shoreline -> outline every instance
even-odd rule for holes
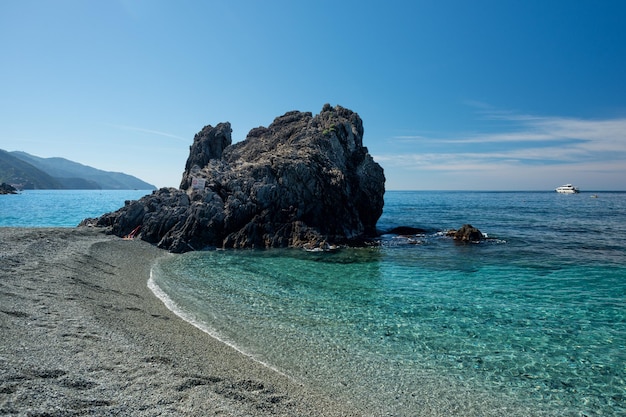
[[[282,376],[298,383],[295,379],[269,364],[262,361],[256,358],[251,354],[247,353],[234,344],[220,337],[211,329],[199,321],[195,320],[182,310],[179,307],[155,282],[152,275],[153,271],[151,270],[147,286],[158,299],[171,311],[182,320],[191,325],[215,339],[219,342],[226,345],[240,354]]]
[[[0,415],[128,415],[145,416],[162,415],[191,416],[218,415],[241,416],[356,416],[365,414],[344,403],[340,404],[315,390],[271,369],[220,341],[176,315],[147,287],[152,264],[166,252],[140,240],[124,240],[91,228],[0,228],[0,339]]]

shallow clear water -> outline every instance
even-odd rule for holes
[[[300,381],[314,384],[337,398],[363,407],[372,415],[626,415],[626,193],[598,193],[598,199],[587,194],[447,192],[387,192],[380,230],[402,225],[415,226],[429,230],[423,236],[402,237],[385,235],[380,248],[346,249],[333,253],[315,253],[293,250],[196,252],[164,258],[153,270],[153,280],[177,312],[250,355]],[[439,232],[471,223],[492,238],[479,244],[458,245]]]
[[[381,231],[402,225],[425,228],[428,233],[410,238],[386,235],[380,248],[347,249],[332,253],[314,253],[292,250],[198,252],[164,258],[153,270],[153,279],[176,312],[258,360],[298,380],[317,386],[339,400],[365,408],[368,415],[568,415],[573,416],[626,415],[626,193],[560,195],[555,193],[415,192],[387,192],[385,211],[378,224]],[[85,218],[98,216],[123,206],[125,200],[137,199],[151,191],[39,191],[0,196],[0,226],[27,227],[73,227]],[[440,232],[469,222],[493,238],[478,245],[457,245]]]
[[[123,206],[126,200],[136,200],[153,191],[147,190],[26,190],[18,194],[0,195],[0,227],[6,226],[11,227],[75,227],[85,218],[97,217],[108,212],[114,211]]]

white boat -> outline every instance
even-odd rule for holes
[[[571,184],[565,184],[567,185],[560,186],[555,189],[556,193],[561,193],[570,194],[579,193],[579,189],[575,187]]]

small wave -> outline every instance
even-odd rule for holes
[[[186,322],[192,325],[217,340],[233,349],[243,355],[271,370],[294,381],[298,382],[295,378],[287,374],[273,366],[257,358],[253,355],[247,352],[238,346],[233,342],[221,336],[218,332],[211,328],[205,323],[195,319],[192,315],[186,312],[162,290],[154,280],[154,265],[150,271],[150,275],[147,286],[159,300],[163,302],[166,307],[176,315]]]

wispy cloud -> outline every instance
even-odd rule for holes
[[[176,135],[161,131],[136,127],[121,125],[112,125],[115,127],[124,130],[134,131],[139,132],[155,135],[171,138],[187,142],[189,142],[189,138],[184,138]]]
[[[477,132],[458,134],[449,131],[444,138],[429,137],[425,135],[411,136],[398,136],[392,139],[394,143],[411,143],[413,152],[387,153],[375,156],[377,160],[394,166],[438,170],[497,170],[514,166],[576,164],[590,168],[590,163],[599,168],[603,166],[623,166],[626,159],[626,118],[597,120],[589,119],[538,116],[489,110],[482,113],[487,120],[497,120],[499,131],[485,133]],[[432,151],[431,144],[437,144],[442,151]]]
[[[615,149],[626,150],[626,118],[595,120],[558,117],[543,117],[528,115],[503,114],[491,113],[491,119],[514,123],[513,131],[491,134],[474,134],[473,136],[459,139],[463,142],[485,143],[492,142],[530,142],[548,140],[570,141],[576,139],[581,141],[579,145],[591,149]]]

